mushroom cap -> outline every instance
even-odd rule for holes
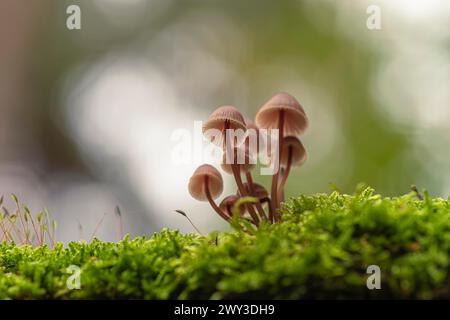
[[[278,129],[278,124],[279,114],[282,109],[284,112],[284,130],[283,135],[287,136],[290,135],[300,135],[308,128],[309,122],[305,112],[303,108],[297,100],[292,96],[286,93],[278,93],[262,106],[256,115],[255,122],[259,128],[272,129]]]
[[[288,136],[283,139],[283,151],[282,149],[280,164],[285,167],[287,166],[289,152],[289,148],[292,148],[292,155],[291,166],[300,166],[306,161],[307,157],[307,153],[305,148],[299,138],[292,136]]]
[[[228,208],[232,209],[235,204],[239,199],[240,197],[237,195],[229,195],[222,200],[219,206],[220,209],[224,212],[228,214],[229,212]],[[245,214],[245,210],[243,206],[240,209],[240,214],[243,215]]]
[[[244,118],[240,112],[236,107],[232,106],[221,106],[215,110],[203,124],[202,131],[205,136],[213,143],[222,147],[223,143],[223,130],[224,132],[226,122],[228,122],[228,129],[239,130],[246,131],[246,127]],[[221,131],[222,135],[220,139],[214,139],[214,136],[208,135],[208,130],[212,130],[210,129],[215,129]]]
[[[256,166],[255,158],[251,156],[247,150],[241,147],[235,147],[234,150],[234,156],[236,157],[237,163],[236,163],[240,172],[243,173],[248,172],[254,169]],[[232,167],[231,163],[227,163],[227,153],[225,152],[224,151],[221,167],[225,172],[229,174],[233,174]],[[243,156],[244,160],[239,158],[239,154],[242,153],[243,151],[244,158]],[[243,162],[244,163],[239,163],[239,162]]]
[[[265,187],[259,184],[255,183],[253,183],[252,186],[252,188],[254,192],[253,196],[257,197],[260,201],[261,200],[268,197],[269,196],[268,192]],[[252,194],[249,187],[250,186],[248,182],[247,182],[243,184],[247,194]],[[241,196],[239,189],[237,192],[237,196]]]
[[[219,197],[223,190],[223,180],[221,175],[219,171],[214,167],[208,164],[203,164],[196,169],[191,177],[189,181],[188,188],[190,193],[192,197],[200,201],[208,201],[206,193],[206,186],[205,181],[208,177],[208,184],[209,190],[213,199]]]

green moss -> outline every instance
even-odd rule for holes
[[[328,195],[301,196],[288,202],[284,208],[282,224],[264,225],[253,236],[242,232],[213,233],[206,236],[181,234],[177,231],[163,230],[149,238],[125,239],[119,243],[107,243],[95,240],[92,244],[71,243],[66,247],[59,245],[53,249],[24,247],[7,244],[0,245],[0,298],[136,298],[153,299],[182,298],[411,298],[450,298],[450,200],[432,199],[426,195],[423,201],[418,200],[411,194],[396,198],[385,198],[373,194],[373,190],[366,189],[353,196],[336,193]],[[69,275],[65,269],[70,265],[81,266],[81,290],[67,290],[66,281]],[[367,290],[367,267],[374,264],[381,267],[381,290]]]

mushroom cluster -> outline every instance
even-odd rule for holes
[[[244,197],[252,197],[255,201],[246,201],[238,210],[241,217],[258,227],[262,221],[274,223],[280,220],[279,210],[284,198],[284,188],[292,167],[302,165],[306,159],[306,151],[299,137],[304,133],[308,126],[308,119],[304,110],[298,101],[288,93],[278,93],[262,106],[256,115],[254,122],[249,119],[244,118],[237,108],[230,106],[222,106],[215,110],[203,125],[203,133],[212,143],[223,149],[223,159],[221,166],[224,172],[233,175],[238,189],[235,194],[227,196],[217,205],[215,201],[223,192],[223,180],[219,171],[213,166],[205,164],[197,168],[190,179],[188,188],[192,197],[200,201],[207,201],[220,217],[229,222],[233,215],[233,209],[240,199]],[[252,172],[256,167],[257,157],[267,146],[270,162],[278,164],[273,172],[270,192],[263,186],[253,181]],[[276,133],[276,143],[264,141],[258,133],[262,129],[266,129],[270,133]],[[256,148],[250,147],[251,139],[256,137]]]

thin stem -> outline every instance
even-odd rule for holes
[[[227,204],[226,207],[227,211],[226,209],[225,215],[226,214],[230,217],[232,217],[232,209],[231,205]]]
[[[96,225],[94,230],[89,241],[90,242],[92,242],[99,228],[103,222],[104,219],[107,214],[108,213],[104,213],[100,220],[99,221]],[[49,235],[50,237],[50,232]]]
[[[76,219],[78,224],[79,236],[80,241],[83,241],[83,227],[79,220],[77,219]]]
[[[203,234],[195,225],[187,215],[186,217],[187,219],[192,226],[199,234]]]
[[[229,219],[229,217],[224,213],[222,211],[217,205],[213,199],[211,195],[211,194],[209,186],[209,178],[210,177],[206,176],[204,178],[205,187],[205,191],[208,201],[213,209],[226,221],[230,220]]]
[[[19,228],[18,229],[15,225],[16,220],[12,221],[8,219],[9,225],[10,223],[10,229],[9,227],[8,231],[11,235],[12,238],[12,232],[13,230],[16,236],[17,242],[21,241],[21,244],[23,244],[23,237]]]
[[[237,153],[234,153],[233,161],[231,164],[231,168],[239,191],[242,196],[246,196],[248,195],[242,182],[239,166],[236,164],[237,160]],[[225,138],[223,141],[223,146],[227,155],[230,155],[231,151],[232,150],[230,145],[226,143],[226,131],[229,127],[229,121],[227,120],[224,125],[224,130],[222,133],[223,136],[225,133]],[[259,220],[258,216],[254,210],[253,206],[249,204],[245,204],[248,209],[249,213],[257,225],[259,225]],[[234,145],[236,146],[237,144],[237,140],[235,137]]]
[[[234,176],[240,193],[243,197],[248,196],[248,194],[243,184],[239,170],[238,165],[237,165],[233,163],[231,165],[233,173]],[[246,204],[247,207],[250,215],[253,219],[255,221],[256,225],[259,225],[259,221],[260,221],[253,207],[254,206],[250,204]]]
[[[250,190],[251,195],[257,197],[257,196],[254,189],[253,183],[253,179],[251,173],[252,172],[246,172],[246,177],[247,183],[249,187],[249,192]],[[256,202],[256,207],[261,218],[268,220],[268,219],[262,206],[260,202],[260,200],[259,198],[257,204]]]
[[[27,228],[25,227],[25,223],[23,222],[22,213],[21,211],[18,203],[16,203],[17,210],[17,214],[19,217],[20,222],[22,226],[23,232],[24,230],[25,240],[24,238],[25,244],[28,244],[29,241],[27,232]]]
[[[267,202],[269,210],[269,220],[272,224],[274,221],[274,210],[272,202],[269,196],[265,198],[261,199],[261,203]]]
[[[5,227],[2,220],[1,222],[0,220],[0,227],[2,230],[4,238],[4,241],[8,241],[8,232]]]
[[[278,210],[279,206],[277,191],[278,191],[278,182],[280,169],[281,155],[282,150],[283,146],[284,122],[284,111],[280,109],[278,120],[278,143],[279,147],[278,152],[278,162],[279,166],[277,171],[276,172],[273,176],[272,180],[271,193],[271,197],[273,202],[275,206],[274,219],[276,222],[278,219],[278,214],[276,211]]]
[[[289,146],[288,153],[288,159],[286,169],[282,177],[282,179],[279,187],[278,194],[279,199],[283,199],[284,202],[284,190],[286,182],[290,172],[290,170],[292,166],[292,146]]]
[[[34,220],[30,214],[30,218],[33,228],[34,231],[39,244],[39,245],[43,245],[42,244],[39,237],[39,233],[35,225]]]
[[[119,206],[117,205],[115,208],[116,218],[117,216],[118,222],[118,235],[119,241],[123,239],[123,223],[122,214]]]

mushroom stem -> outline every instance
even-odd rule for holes
[[[274,222],[274,209],[270,197],[265,197],[267,198],[261,199],[261,203],[267,202],[269,210],[269,216],[268,220],[272,223]]]
[[[232,211],[232,207],[231,205],[227,205],[226,207],[227,211],[226,209],[226,214],[231,218],[233,216]]]
[[[284,110],[280,110],[279,114],[278,123],[278,162],[279,166],[277,171],[276,172],[273,176],[272,180],[271,193],[271,197],[273,202],[275,206],[274,219],[276,222],[278,219],[278,215],[277,211],[279,207],[278,196],[277,198],[278,184],[279,174],[280,170],[281,154],[283,146],[284,121]]]
[[[231,166],[233,171],[233,174],[235,178],[238,188],[242,196],[248,196],[248,194],[246,191],[242,181],[238,166],[236,164],[232,164]],[[248,209],[250,215],[257,225],[259,225],[259,219],[253,207],[253,205],[247,203],[246,205]]]
[[[239,168],[237,164],[236,165],[237,159],[237,155],[238,154],[234,153],[233,162],[231,165],[231,168],[238,188],[242,196],[248,196],[248,195],[242,182],[242,181]],[[229,127],[229,121],[227,120],[224,125],[224,129],[222,133],[225,137],[223,141],[225,151],[229,155],[231,152],[231,146],[227,143],[226,135],[226,131]],[[250,214],[256,225],[259,225],[259,220],[258,216],[254,210],[253,206],[250,204],[246,204],[247,207]],[[237,144],[236,137],[234,143],[236,146]]]
[[[226,221],[230,220],[229,219],[229,217],[224,213],[222,211],[217,205],[213,199],[211,195],[210,189],[209,186],[209,177],[207,176],[205,176],[205,182],[204,180],[205,186],[205,191],[208,201],[214,210]]]
[[[252,172],[246,172],[246,178],[249,188],[249,190],[252,196],[256,196],[256,194],[253,185],[253,179],[251,173]],[[268,219],[263,208],[261,204],[260,200],[259,198],[257,204],[256,202],[256,207],[258,211],[260,217],[267,221]]]
[[[288,157],[286,169],[282,177],[282,178],[278,191],[278,199],[280,202],[281,204],[281,201],[284,201],[284,190],[286,182],[290,172],[290,170],[292,166],[292,148],[293,147],[289,146],[288,151]]]

